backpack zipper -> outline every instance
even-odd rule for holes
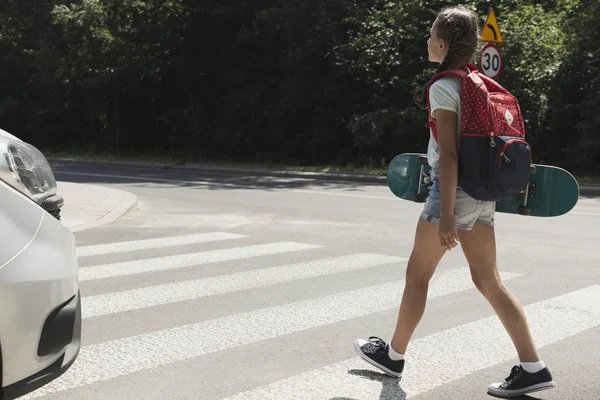
[[[498,155],[498,165],[501,166],[502,164],[502,160],[503,158],[506,163],[510,163],[512,161],[506,156],[505,152],[508,147],[509,146],[514,142],[518,142],[527,145],[527,142],[521,139],[512,139],[507,141],[501,150]]]

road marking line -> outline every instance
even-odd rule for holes
[[[294,193],[309,194],[323,195],[341,197],[358,198],[362,199],[379,200],[391,200],[396,201],[399,199],[390,193],[389,197],[378,196],[366,195],[355,194],[351,193],[335,192],[325,190],[319,191],[314,190],[296,189],[291,189]]]
[[[317,398],[355,398],[359,392],[361,399],[376,399],[385,391],[389,399],[412,397],[493,366],[516,358],[514,347],[508,335],[495,315],[414,340],[409,346],[407,361],[402,380],[397,383],[391,378],[382,377],[379,370],[357,357],[317,369],[230,397],[226,400],[261,400],[278,399],[311,400]],[[540,348],[557,342],[596,326],[600,325],[600,284],[529,305],[524,307],[536,345]],[[509,371],[498,371],[498,381],[502,381]],[[487,387],[481,387],[482,393],[487,392]],[[354,344],[348,343],[349,349]]]
[[[567,214],[573,215],[588,216],[596,216],[594,217],[600,216],[600,213],[578,212],[580,211],[571,211]]]
[[[35,397],[94,383],[196,357],[313,328],[396,308],[405,282],[401,280],[384,284],[348,291],[327,296],[254,311],[183,326],[97,344],[82,348],[76,363],[64,375],[35,392]],[[429,299],[474,289],[468,270],[461,268],[440,273],[432,280],[428,293]],[[523,275],[504,272],[500,274],[505,280],[518,277]]]
[[[256,288],[303,279],[374,267],[385,264],[403,262],[408,258],[395,257],[377,254],[363,253],[338,257],[248,271],[202,279],[154,286],[82,298],[82,309],[84,318],[134,310],[209,296]]]
[[[76,249],[78,257],[83,257],[117,253],[141,250],[197,243],[203,243],[243,238],[247,236],[224,232],[212,232],[210,233],[204,233],[181,236],[166,237],[146,239],[95,245],[85,246],[81,246]]]
[[[83,281],[150,272],[174,269],[200,265],[217,262],[235,260],[253,257],[313,249],[323,247],[321,246],[291,242],[277,242],[266,244],[245,246],[170,256],[114,263],[87,267],[81,267],[79,270],[79,280]]]

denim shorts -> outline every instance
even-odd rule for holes
[[[455,212],[456,226],[457,230],[471,230],[476,222],[482,223],[487,225],[494,226],[495,208],[495,202],[477,200],[468,195],[459,185],[457,188],[455,204]],[[421,216],[423,218],[430,222],[438,223],[440,216],[440,187],[438,178],[433,178],[433,184],[430,188]]]

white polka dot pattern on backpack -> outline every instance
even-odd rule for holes
[[[507,136],[525,138],[525,131],[524,122],[517,99],[495,81],[479,72],[474,65],[470,64],[467,66],[468,72],[464,69],[449,70],[438,73],[429,82],[428,90],[436,80],[445,76],[458,77],[462,79],[463,83],[461,98],[461,135],[472,136],[491,136],[492,131],[495,136]],[[425,126],[431,129],[434,138],[437,143],[437,127],[435,119],[431,114],[428,97],[429,122]]]

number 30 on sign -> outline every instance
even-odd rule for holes
[[[499,48],[493,43],[487,43],[483,48],[481,52],[480,62],[480,66],[484,74],[490,78],[495,79],[499,76],[502,69],[503,64],[502,59],[502,55]]]

